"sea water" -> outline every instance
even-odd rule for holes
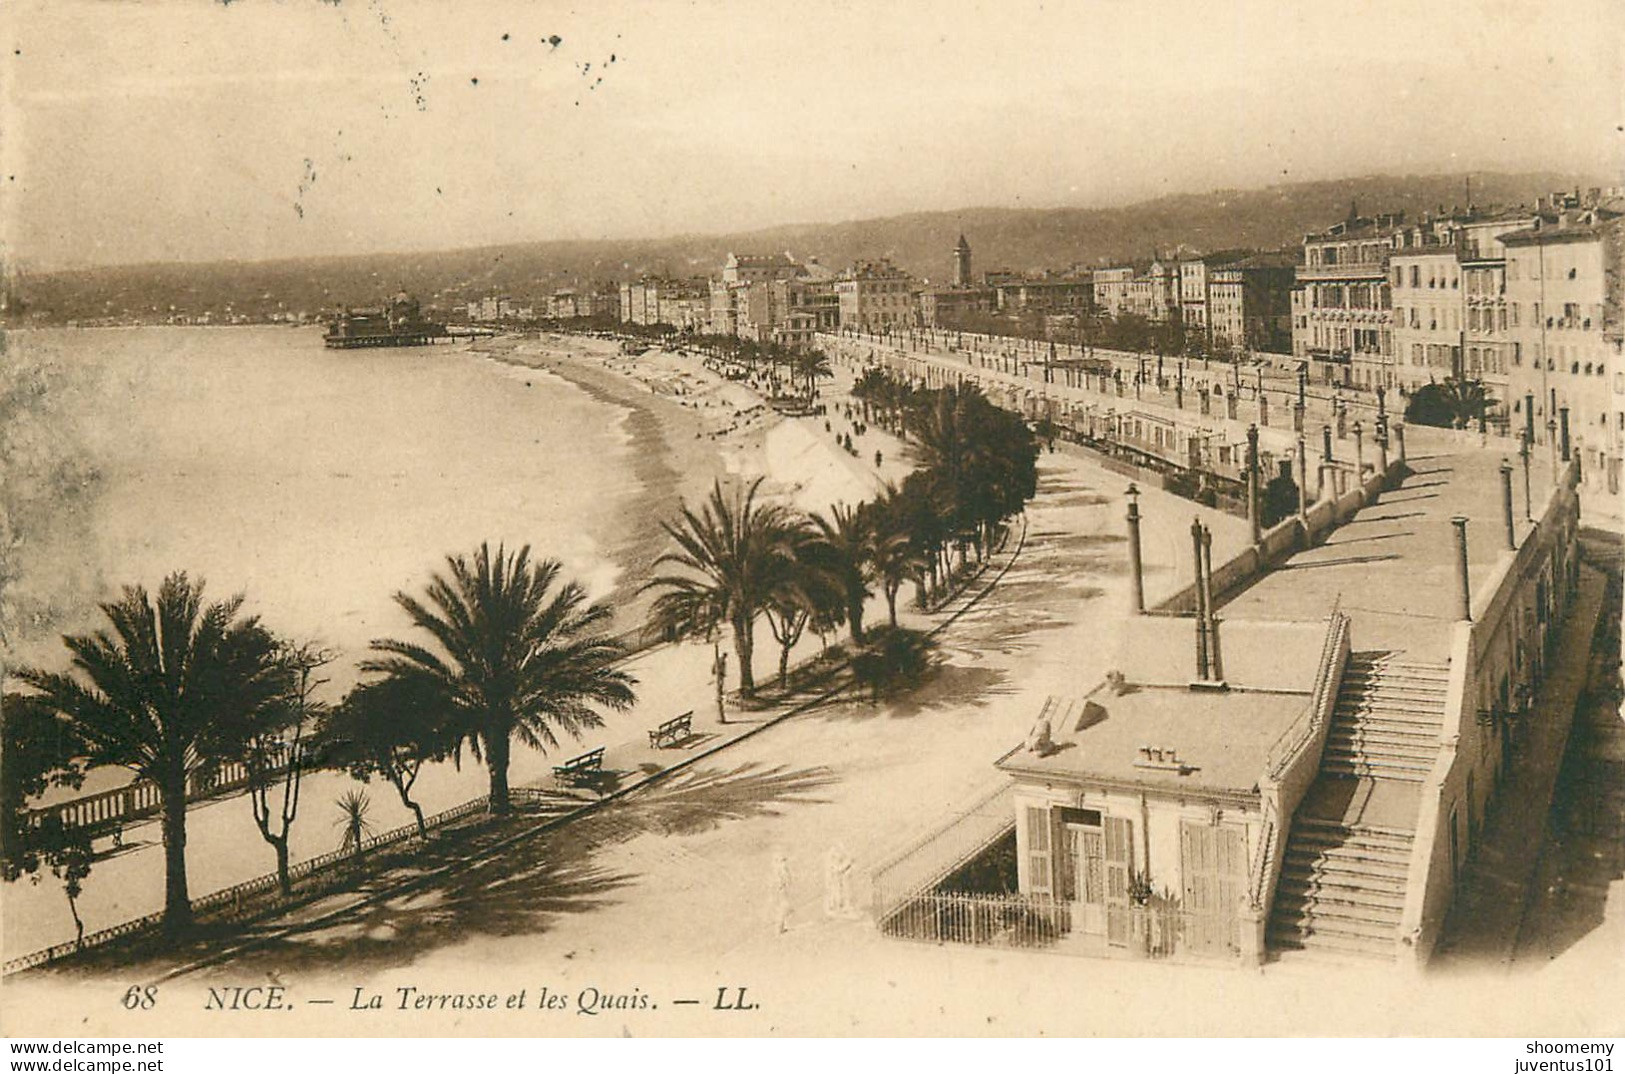
[[[411,635],[394,592],[418,592],[449,553],[469,553],[482,541],[528,544],[601,598],[643,566],[619,561],[644,520],[624,423],[629,412],[545,372],[504,364],[458,346],[328,351],[317,329],[284,327],[144,328],[20,331],[8,337],[0,377],[42,371],[49,389],[22,442],[47,459],[0,459],[0,465],[71,474],[77,489],[71,513],[55,519],[36,502],[20,518],[24,539],[6,565],[22,573],[14,589],[51,613],[8,622],[11,657],[57,671],[68,666],[59,635],[106,625],[96,605],[136,582],[154,590],[169,571],[184,570],[207,583],[207,600],[245,593],[248,609],[281,635],[317,641],[339,652],[323,692],[331,699],[348,686],[371,638]],[[274,862],[240,794],[193,807],[188,822],[189,881],[193,897],[269,872]],[[161,908],[163,879],[157,824],[149,821],[127,833],[125,849],[96,862],[79,904],[88,931],[104,928]],[[73,937],[71,919],[56,879],[0,887],[5,913],[4,955],[10,958]],[[333,849],[343,834],[334,824],[336,796],[355,785],[341,772],[308,775],[293,838],[294,861]],[[485,792],[485,769],[465,756],[461,771],[445,763],[426,769],[413,794],[430,814]],[[374,781],[368,788],[375,831],[411,822],[390,786]],[[544,773],[550,760],[516,745],[511,774],[515,784]],[[122,782],[129,774],[110,770],[95,774],[85,790]]]

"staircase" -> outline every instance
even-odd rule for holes
[[[1269,947],[1277,951],[1303,951],[1336,958],[1393,960],[1398,955],[1398,930],[1403,912],[1420,789],[1437,757],[1446,699],[1448,670],[1447,666],[1398,662],[1384,653],[1352,653],[1346,662],[1317,779],[1292,823],[1268,930]]]
[[[1343,825],[1335,822],[1301,818],[1292,827],[1269,927],[1269,946],[1276,950],[1312,950],[1342,957],[1392,959],[1397,956],[1398,928],[1403,913],[1413,834],[1394,828]]]
[[[1437,757],[1444,712],[1448,673],[1448,666],[1397,662],[1382,654],[1355,654],[1349,656],[1340,688],[1321,765],[1322,775],[1399,780],[1419,784],[1425,780]]]

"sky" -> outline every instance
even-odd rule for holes
[[[158,0],[142,3],[11,0],[0,8],[6,50],[0,74],[0,230],[11,265],[36,270],[151,261],[240,259],[434,249],[528,240],[658,237],[974,206],[1102,206],[1176,193],[1370,174],[1543,170],[1610,176],[1625,168],[1625,4],[1609,1],[1428,0],[1261,3],[1256,0],[1091,0],[1081,3],[933,2],[527,3],[390,0]]]

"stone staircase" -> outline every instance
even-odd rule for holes
[[[1413,837],[1410,832],[1364,825],[1348,826],[1328,821],[1301,818],[1293,825],[1269,926],[1269,946],[1276,951],[1309,950],[1342,956],[1391,960],[1397,956],[1398,930],[1403,910]]]
[[[1437,758],[1445,704],[1448,666],[1397,662],[1382,654],[1350,654],[1341,684],[1320,769],[1325,775],[1400,780],[1415,783],[1424,781]]]
[[[1446,698],[1447,666],[1400,662],[1383,653],[1354,653],[1347,659],[1317,780],[1292,823],[1268,930],[1269,947],[1277,952],[1302,951],[1335,958],[1392,960],[1398,956],[1398,933],[1405,902],[1419,790],[1437,758]],[[1309,807],[1311,802],[1334,804],[1317,816]]]

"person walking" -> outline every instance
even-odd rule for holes
[[[776,932],[782,935],[788,931],[792,907],[790,891],[791,883],[790,866],[786,855],[782,850],[775,852],[772,868],[773,899],[772,906]]]

